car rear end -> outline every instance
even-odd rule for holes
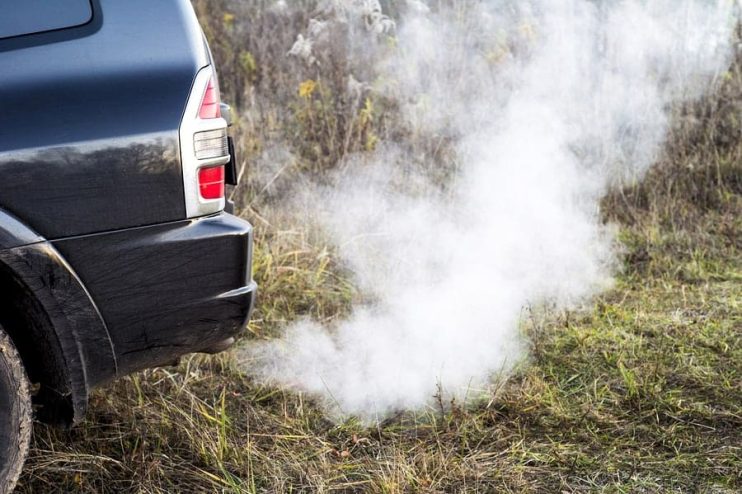
[[[86,369],[89,387],[136,370],[166,363],[186,353],[224,348],[246,323],[254,302],[256,287],[251,277],[252,227],[225,211],[225,188],[236,181],[227,120],[220,101],[217,74],[193,9],[187,0],[57,0],[72,10],[84,12],[67,27],[21,32],[0,31],[0,60],[7,69],[0,80],[0,208],[48,242],[79,280],[103,320],[107,333],[98,343],[112,347],[113,362]],[[48,8],[48,2],[28,0],[38,11]]]

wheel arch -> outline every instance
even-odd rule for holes
[[[112,343],[104,322],[97,308],[72,268],[52,245],[10,214],[0,209],[0,321],[18,348],[30,378],[41,386],[35,399],[42,405],[39,415],[43,421],[70,424],[83,419],[87,407],[89,389],[115,377],[117,369]]]

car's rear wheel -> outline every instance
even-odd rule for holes
[[[28,451],[32,427],[32,409],[29,384],[21,359],[11,339],[0,325],[0,494],[5,494],[12,491],[19,477]]]

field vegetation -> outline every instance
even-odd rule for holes
[[[643,181],[611,193],[603,202],[604,218],[619,225],[625,263],[615,286],[582,312],[530,313],[523,323],[532,358],[475,407],[443,402],[422,411],[401,413],[372,428],[353,420],[335,424],[308,396],[256,384],[238,365],[235,351],[216,356],[187,356],[178,367],[145,371],[93,392],[88,420],[70,431],[35,424],[33,447],[18,492],[510,492],[686,492],[729,493],[742,491],[742,140],[742,52],[734,66],[719,77],[710,96],[675,109],[672,134],[662,158]],[[406,131],[395,122],[394,105],[369,93],[347,97],[344,58],[329,56],[317,69],[286,55],[297,36],[307,26],[313,2],[289,15],[275,13],[266,1],[194,0],[221,71],[223,99],[234,103],[240,117],[236,129],[243,176],[233,195],[240,214],[257,227],[254,275],[260,286],[259,304],[240,344],[274,335],[288,322],[304,315],[326,322],[345,316],[358,292],[333,253],[333,246],[281,207],[282,200],[309,179],[321,181],[350,154],[371,152],[380,140]],[[410,137],[436,163],[446,163],[446,146]]]

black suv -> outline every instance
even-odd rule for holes
[[[228,133],[229,108],[220,103],[217,75],[204,37],[189,0],[0,0],[0,187],[0,493],[13,489],[28,447],[31,424],[31,395],[39,420],[70,424],[83,418],[91,389],[133,371],[173,362],[184,353],[220,351],[228,346],[249,317],[257,288],[251,277],[252,226],[226,212],[225,185],[236,184],[235,159]]]

